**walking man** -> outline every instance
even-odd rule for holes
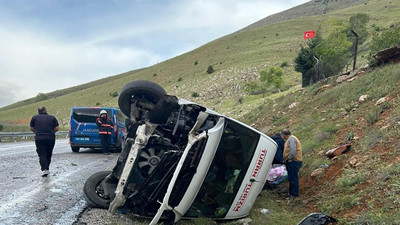
[[[100,113],[100,117],[97,118],[96,123],[98,126],[100,139],[102,147],[103,153],[107,155],[111,154],[110,153],[111,135],[113,128],[112,124],[110,120],[107,116],[107,111],[105,110],[101,110]]]
[[[47,109],[43,106],[38,108],[38,115],[33,116],[30,122],[30,127],[31,131],[35,133],[35,140],[36,150],[39,157],[39,161],[41,168],[42,174],[42,178],[50,174],[49,168],[51,161],[53,150],[55,143],[55,134],[59,129],[59,125],[57,119],[53,116],[47,114]]]
[[[291,133],[288,129],[284,129],[281,133],[282,134],[282,138],[286,141],[284,147],[283,157],[286,163],[287,170],[288,174],[289,186],[289,194],[288,199],[292,199],[299,196],[299,180],[298,175],[300,168],[302,165],[302,151],[301,144],[297,137],[291,134]]]

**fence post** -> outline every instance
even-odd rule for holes
[[[353,30],[351,30],[351,31],[355,37],[354,48],[354,53],[353,68],[353,72],[356,68],[356,64],[357,52],[358,41],[358,37],[357,33]]]

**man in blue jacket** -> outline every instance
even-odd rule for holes
[[[55,143],[55,134],[59,129],[59,125],[57,119],[53,116],[47,114],[47,109],[43,106],[38,108],[38,115],[33,116],[30,122],[30,127],[31,131],[35,133],[35,139],[36,151],[37,151],[42,172],[42,178],[50,174],[49,168],[51,161],[53,150]]]

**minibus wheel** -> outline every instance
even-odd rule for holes
[[[87,203],[91,206],[97,208],[108,208],[110,203],[110,199],[105,192],[102,183],[105,179],[106,177],[112,173],[112,171],[102,171],[97,173],[96,173],[89,177],[85,183],[83,189]]]
[[[164,98],[167,93],[161,86],[153,82],[145,80],[135,80],[125,85],[121,90],[119,96],[118,103],[119,107],[124,114],[129,117],[132,117],[131,112],[131,107],[132,103],[137,103],[135,107],[138,109],[133,110],[137,120],[142,120],[146,111],[150,111],[160,99]]]

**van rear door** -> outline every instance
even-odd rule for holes
[[[73,108],[71,114],[71,131],[70,138],[71,146],[82,147],[101,147],[100,140],[98,133],[98,128],[96,124],[96,120],[99,115],[101,108]],[[112,115],[111,109],[106,109],[108,116]]]

